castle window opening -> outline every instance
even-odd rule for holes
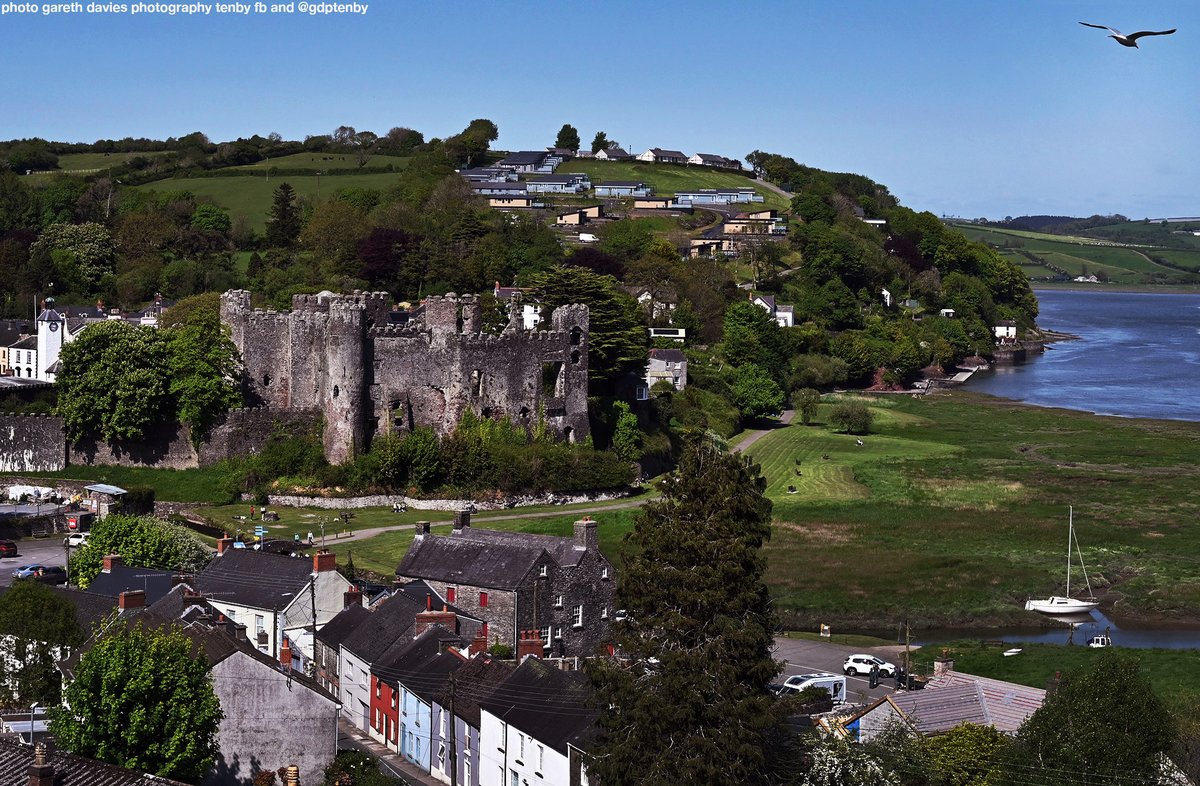
[[[519,417],[523,420],[528,419],[530,415],[530,410],[526,407],[521,407],[518,413]]]
[[[543,363],[542,374],[543,397],[556,397],[561,389],[561,382],[563,362],[549,362]]]
[[[333,389],[333,397],[336,398],[339,396],[340,391],[339,386],[335,385]]]
[[[471,374],[471,382],[473,395],[478,396],[481,394],[482,383],[483,379],[481,369],[474,369]]]
[[[570,334],[570,344],[577,347],[581,342],[582,332],[581,328],[576,326],[571,329]]]
[[[494,418],[494,410],[489,407],[483,409],[480,414],[482,418],[490,420]]]
[[[578,364],[581,357],[581,353],[577,350],[573,350],[570,357],[572,364]]]
[[[264,387],[268,387],[272,380],[271,376],[268,372],[263,375],[263,381],[262,383]]]
[[[563,433],[564,437],[568,443],[575,443],[575,436],[574,429],[568,426],[564,428]]]

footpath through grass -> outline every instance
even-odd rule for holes
[[[825,404],[813,426],[793,425],[772,432],[747,450],[762,465],[774,506],[774,535],[767,549],[768,581],[784,616],[796,628],[811,628],[821,622],[867,630],[889,630],[906,617],[914,627],[1034,622],[1022,608],[1025,598],[1061,592],[1068,505],[1074,505],[1076,530],[1092,583],[1117,615],[1200,617],[1200,548],[1195,514],[1200,507],[1200,423],[1096,417],[1086,413],[1032,407],[964,392],[921,397],[879,396],[870,400],[877,422],[862,446],[824,424]]]

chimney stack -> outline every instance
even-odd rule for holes
[[[414,633],[414,639],[420,636],[433,625],[440,625],[449,632],[454,633],[457,629],[457,616],[455,612],[449,611],[447,606],[443,603],[443,610],[437,611],[428,609],[419,613],[415,616]]]
[[[935,659],[933,669],[933,676],[935,679],[939,677],[948,676],[953,673],[954,667],[954,660],[944,652],[942,656]]]
[[[584,519],[574,522],[574,548],[577,550],[596,550],[598,547],[598,523],[589,516],[585,516]]]
[[[119,593],[118,602],[118,606],[121,611],[143,608],[145,607],[146,595],[144,590],[131,590]]]
[[[487,640],[481,630],[473,640],[469,646],[469,653],[471,657],[483,653],[487,650]]]
[[[460,532],[465,529],[470,527],[471,513],[468,511],[456,511],[454,515],[453,524],[453,530],[456,532]]]
[[[117,554],[110,554],[104,556],[102,560],[102,572],[111,573],[114,568],[123,566],[123,558]]]
[[[232,548],[234,540],[226,536],[217,540],[216,544],[217,548],[217,555],[220,556],[227,550]]]
[[[299,767],[295,765],[291,765],[287,767],[284,777],[284,786],[300,786]]]
[[[292,668],[292,664],[293,658],[289,640],[284,637],[280,651],[280,666],[286,671],[290,671]]]
[[[54,786],[55,776],[54,767],[48,763],[46,744],[38,742],[34,750],[34,760],[28,769],[28,786]]]
[[[544,650],[543,643],[540,638],[540,632],[534,628],[529,630],[522,630],[518,643],[516,657],[518,663],[522,662],[527,656],[538,657],[542,657]]]
[[[416,537],[419,537],[430,534],[430,521],[417,521],[415,524],[415,533]]]
[[[356,586],[352,586],[352,588],[343,592],[344,604],[344,608],[356,605],[362,605],[363,596],[361,590]]]
[[[313,555],[313,573],[327,572],[336,570],[336,555],[327,549],[324,549]]]

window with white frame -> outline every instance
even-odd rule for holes
[[[540,566],[539,573],[539,577],[548,577],[548,565],[543,564]]]
[[[547,626],[540,629],[540,637],[545,647],[549,647],[552,634],[552,630],[551,626]]]
[[[561,626],[556,628],[555,637],[557,639],[561,639],[563,638],[563,634]]]
[[[609,615],[608,607],[603,607],[600,615],[601,619],[608,619]]]
[[[555,608],[562,608],[564,601],[564,596],[560,594],[555,596],[554,604]]]
[[[583,605],[581,604],[575,606],[573,610],[573,627],[582,627],[583,623]]]
[[[609,580],[609,569],[607,566],[602,568],[601,575],[602,580]]]

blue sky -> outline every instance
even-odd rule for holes
[[[896,0],[756,2],[460,2],[373,0],[365,15],[326,16],[0,15],[0,138],[35,136],[72,141],[132,136],[166,137],[201,130],[217,141],[276,130],[288,138],[328,132],[342,123],[382,133],[397,124],[417,128],[430,137],[454,133],[478,116],[498,123],[501,149],[544,147],[565,121],[577,126],[586,144],[598,129],[631,148],[663,147],[741,157],[755,148],[784,154],[818,168],[861,173],[886,185],[909,207],[969,217],[1046,213],[1080,215],[1120,212],[1134,218],[1200,214],[1200,155],[1200,2],[1019,0],[1007,2]],[[1125,30],[1179,28],[1174,36],[1142,39],[1140,49],[1126,49],[1080,20]]]

